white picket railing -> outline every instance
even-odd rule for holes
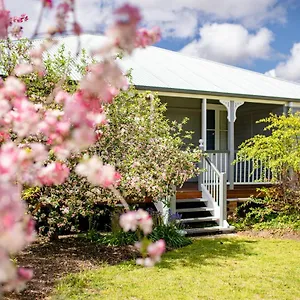
[[[272,176],[270,169],[266,168],[268,161],[264,162],[256,160],[242,160],[234,163],[234,184],[248,184],[267,183],[271,182]],[[229,168],[229,151],[206,151],[207,156],[220,172],[224,172],[228,174]],[[237,153],[235,153],[235,160],[237,156]],[[255,169],[254,166],[258,166]]]
[[[202,189],[203,197],[209,201],[207,205],[211,205],[214,210],[214,216],[218,218],[220,226],[224,226],[227,218],[227,187],[226,172],[220,172],[218,169],[209,157],[203,157],[203,167],[205,171],[202,175],[202,183],[201,185]]]

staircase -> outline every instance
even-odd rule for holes
[[[225,227],[220,225],[220,217],[216,216],[215,209],[210,205],[208,200],[201,198],[193,198],[189,199],[176,199],[176,212],[182,215],[180,222],[184,224],[184,230],[188,235],[199,234],[203,234],[223,232],[231,232],[235,229],[231,226]]]
[[[218,170],[209,157],[204,157],[202,163],[205,170],[201,178],[198,179],[201,184],[201,191],[185,191],[176,194],[176,205],[174,208],[176,212],[182,215],[180,222],[184,224],[186,229],[185,230],[187,234],[215,233],[216,232],[229,232],[235,229],[227,223],[227,185],[226,174]],[[187,197],[188,194],[192,197]]]

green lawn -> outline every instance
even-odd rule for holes
[[[295,299],[300,299],[300,242],[291,240],[259,239],[240,237],[228,237],[226,238],[205,238],[195,240],[193,244],[184,248],[165,254],[161,263],[153,268],[146,269],[135,265],[131,262],[113,266],[105,266],[99,269],[69,276],[59,283],[52,299],[130,299],[134,300],[141,299],[167,299],[237,299],[278,299],[282,300]]]

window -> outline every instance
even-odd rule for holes
[[[223,109],[223,107],[216,106],[215,109],[208,109],[207,112],[207,150],[227,150],[228,148],[228,128],[227,115],[227,111]]]

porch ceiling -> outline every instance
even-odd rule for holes
[[[147,47],[149,48],[136,50],[132,56],[119,61],[124,72],[132,68],[133,83],[140,89],[145,89],[154,91],[158,91],[161,95],[170,95],[173,93],[179,96],[182,94],[197,98],[206,97],[212,99],[226,98],[232,100],[241,100],[257,102],[268,101],[284,102],[289,101],[300,101],[300,84],[270,77],[263,74],[203,59],[187,56],[180,53],[163,49],[156,47]],[[86,34],[81,36],[81,43],[88,53],[105,42],[105,38],[101,36]],[[70,53],[74,58],[77,50],[77,39],[73,36],[69,36],[61,38],[58,45],[65,44],[66,51]],[[75,81],[81,78],[75,67],[72,71],[71,76]],[[50,50],[50,56],[54,55],[57,50],[57,46]]]

